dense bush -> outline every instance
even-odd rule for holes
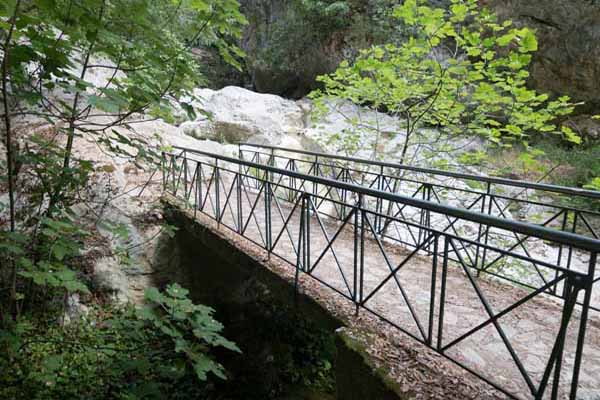
[[[50,320],[45,320],[38,315],[21,318],[10,330],[0,331],[0,397],[14,399],[141,399],[186,398],[204,396],[210,389],[208,382],[215,377],[226,379],[226,371],[210,356],[213,347],[239,351],[237,346],[220,335],[223,326],[212,317],[213,310],[205,306],[193,304],[187,297],[187,291],[176,285],[167,288],[164,293],[150,288],[146,294],[149,305],[141,310],[131,306],[120,308],[107,306],[94,308],[86,315],[63,327]]]

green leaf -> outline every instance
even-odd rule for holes
[[[561,127],[561,131],[565,137],[567,141],[577,144],[581,144],[581,137],[574,132],[570,127],[564,125],[562,126]]]
[[[537,51],[538,49],[538,43],[534,32],[526,28],[520,32],[522,35],[520,43],[520,51],[525,53]]]
[[[150,287],[150,288],[145,289],[144,296],[146,300],[156,303],[162,303],[163,299],[162,295],[158,289],[154,287]]]
[[[91,95],[87,97],[88,104],[101,110],[110,113],[118,113],[120,109],[120,104],[114,100],[101,96]]]
[[[584,187],[586,189],[600,191],[600,177],[596,177],[582,187]]]

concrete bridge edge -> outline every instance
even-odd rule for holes
[[[302,314],[335,332],[336,352],[336,399],[341,400],[409,400],[415,396],[402,391],[397,384],[388,378],[385,369],[376,366],[376,362],[364,349],[364,345],[356,338],[361,336],[360,332],[355,332],[316,300],[301,292],[294,296],[294,284],[268,268],[263,260],[248,254],[221,232],[213,227],[204,224],[194,216],[193,210],[186,209],[179,201],[170,196],[164,196],[162,200],[165,220],[187,234],[191,236],[201,244],[214,250],[223,260],[232,265],[237,265],[256,276],[263,283],[278,293],[284,300],[294,304]]]

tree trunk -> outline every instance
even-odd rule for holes
[[[2,99],[4,110],[4,122],[6,133],[5,143],[6,147],[7,176],[8,184],[9,206],[10,232],[14,233],[16,228],[15,197],[14,193],[15,185],[15,176],[13,143],[8,89],[9,85],[9,68],[10,44],[15,29],[16,19],[21,1],[17,0],[13,14],[10,20],[10,27],[3,47],[4,55],[2,62]],[[10,301],[9,308],[13,311],[13,315],[16,319],[17,313],[17,299],[16,282],[17,272],[14,257],[10,256],[9,262],[10,268]]]

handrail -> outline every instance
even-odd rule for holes
[[[570,195],[580,196],[600,200],[600,191],[589,190],[577,188],[520,180],[516,180],[505,178],[491,176],[491,177],[479,175],[462,173],[421,167],[412,166],[396,163],[386,162],[346,156],[301,150],[297,150],[275,146],[246,143],[240,143],[240,146],[245,146],[269,149],[314,156],[319,157],[355,162],[404,170],[446,176],[461,179],[465,179],[489,183],[525,188]]]
[[[374,197],[411,206],[489,226],[506,230],[569,246],[575,247],[595,253],[600,253],[600,240],[569,232],[561,231],[530,223],[503,219],[493,216],[477,212],[393,193],[390,193],[353,184],[322,177],[314,176],[270,166],[199,150],[177,146],[171,146],[176,149],[205,156],[224,161],[287,176],[334,187],[338,189],[347,190],[360,194]]]
[[[553,229],[533,223],[516,221],[432,201],[429,196],[414,198],[358,184],[298,171],[288,167],[278,168],[271,157],[266,164],[258,157],[248,162],[239,152],[239,158],[176,146],[162,153],[164,191],[185,200],[184,207],[193,206],[195,216],[199,212],[248,240],[295,269],[294,286],[298,290],[300,273],[306,274],[324,286],[352,301],[357,313],[362,309],[442,355],[512,398],[541,398],[551,390],[553,399],[560,390],[570,388],[570,398],[577,398],[582,358],[586,350],[585,338],[590,311],[600,311],[592,303],[592,290],[600,281],[595,275],[600,247],[600,240],[576,233]],[[498,319],[528,302],[535,313],[536,305],[529,301],[544,294],[557,297],[564,302],[554,315],[561,320],[555,336],[535,338],[546,344],[530,353],[548,362],[542,370],[529,371],[518,354],[528,343],[518,343],[518,331],[511,332],[504,330]],[[502,375],[513,382],[520,377],[528,384],[524,388],[499,382],[493,353],[488,366],[474,365],[452,355],[446,351],[487,328],[494,328],[510,354],[516,370]],[[487,316],[484,322],[472,315],[467,333],[458,325],[445,323],[444,308],[450,302],[445,293],[455,285],[448,285],[450,262],[475,290],[477,303],[485,309]],[[503,297],[505,290],[485,294],[477,278],[481,272],[532,290],[525,296],[509,297],[510,306],[502,305],[502,312],[494,309],[488,299]],[[425,296],[429,297],[428,308],[417,309],[405,292],[407,282],[398,280],[398,272],[418,254],[429,255],[430,267],[423,264],[414,265],[417,279],[411,283],[422,295],[416,296],[418,303]],[[530,237],[561,245],[556,265],[541,251],[512,251]],[[533,264],[537,283],[502,273],[504,266],[526,267],[523,262]],[[379,217],[405,225],[415,242],[405,241],[405,233],[395,225],[397,236],[387,236],[377,223]],[[382,242],[387,239],[415,249],[397,258],[390,254]],[[353,252],[351,268],[339,260],[333,248],[334,242]],[[384,289],[388,282],[394,281],[406,304],[371,299],[391,299],[397,295]],[[468,229],[466,234],[447,232],[458,221],[459,227],[480,224],[477,239],[473,240],[473,229]],[[378,210],[385,200],[399,208],[399,214],[388,215],[372,209],[376,199]],[[562,375],[563,359],[572,364],[571,383],[560,382],[555,376]],[[571,269],[570,261],[574,249],[577,260],[582,254],[579,250],[588,251],[587,268],[579,262]],[[517,244],[503,241],[503,233],[495,232],[488,237],[489,228],[499,228],[517,238]],[[406,206],[416,207],[420,215],[419,223],[401,213]],[[329,216],[336,221],[332,230],[325,228],[320,216]],[[327,267],[340,273],[321,276],[314,271]],[[498,271],[490,268],[505,256],[511,258]],[[444,334],[446,324],[450,330],[460,328],[460,336]],[[561,265],[563,245],[567,246],[567,266]],[[486,249],[494,254],[494,260],[486,263]],[[578,333],[567,330],[578,321]],[[422,285],[420,277],[431,279],[431,284]],[[440,224],[438,216],[448,220],[451,225]],[[282,211],[280,201],[285,201],[289,212]],[[333,216],[328,202],[322,209],[323,201],[334,203]],[[574,353],[574,357],[564,358],[565,350]],[[366,240],[373,240],[373,247],[365,248]],[[416,239],[409,226],[419,229]],[[576,305],[581,305],[580,313],[574,314]],[[566,348],[567,339],[577,341]],[[287,231],[289,242],[281,242]],[[330,249],[333,259],[324,258]],[[406,315],[397,319],[399,309]],[[594,381],[586,377],[586,385]],[[484,242],[480,233],[484,227]]]

